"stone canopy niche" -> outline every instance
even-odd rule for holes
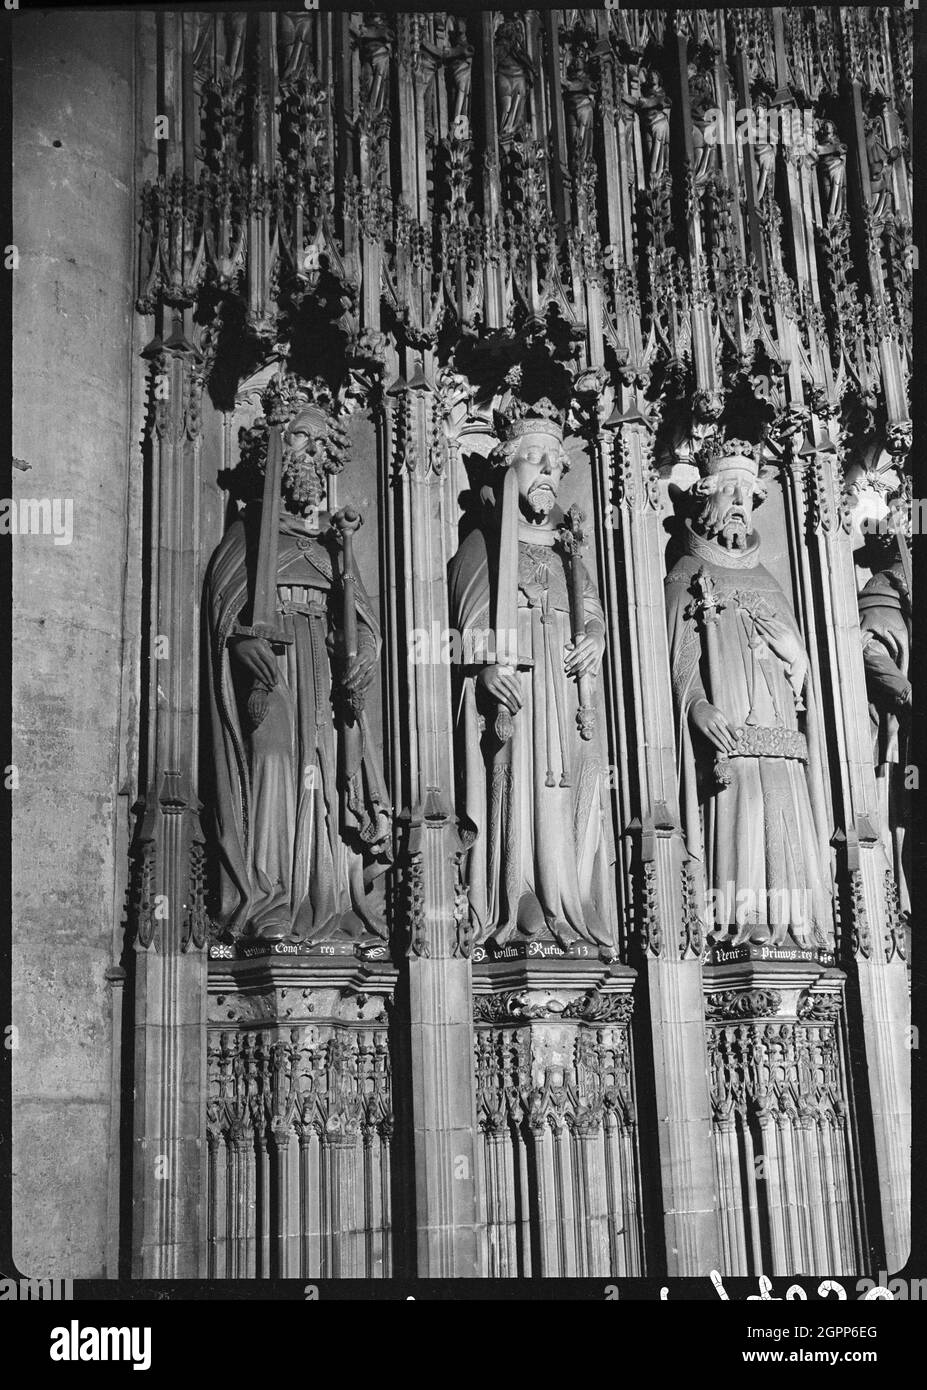
[[[150,326],[146,452],[149,657],[133,878],[136,1273],[164,1278],[486,1277],[842,1273],[904,1264],[907,1239],[908,1002],[899,872],[905,803],[887,790],[902,739],[872,739],[886,702],[904,734],[907,610],[877,614],[857,542],[873,489],[861,457],[891,460],[885,513],[905,510],[910,322],[910,30],[900,9],[809,9],[166,15],[157,19],[158,107],[171,132],[145,160],[138,309]],[[716,113],[748,112],[754,139],[729,138]],[[176,1182],[158,1185],[150,1156],[169,1153]],[[874,659],[894,641],[896,678]],[[896,565],[911,564],[903,525]]]

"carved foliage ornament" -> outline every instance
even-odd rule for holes
[[[730,989],[711,993],[707,996],[705,1006],[706,1020],[713,1022],[734,1019],[755,1019],[775,1015],[780,1011],[782,1000],[781,993],[774,989],[751,989],[744,990]]]

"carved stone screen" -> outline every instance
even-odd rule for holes
[[[14,1246],[18,1267],[35,1275],[151,1279],[862,1276],[903,1267],[910,1243],[911,677],[912,17],[907,6],[351,11],[306,9],[48,11],[13,15],[14,466],[8,514],[14,569],[13,938]]]

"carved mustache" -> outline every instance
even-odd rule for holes
[[[538,480],[529,488],[528,495],[528,500],[531,501],[542,493],[548,494],[551,498],[555,498],[556,494],[555,489],[552,483],[546,480]]]

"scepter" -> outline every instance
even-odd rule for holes
[[[359,511],[349,506],[341,509],[332,516],[331,521],[341,540],[342,558],[342,623],[345,669],[349,669],[358,654],[358,638],[356,596],[356,585],[353,550],[353,537],[362,524],[363,519]],[[363,711],[364,693],[357,689],[350,697],[351,706],[357,715]]]
[[[572,639],[574,644],[586,634],[586,626],[584,592],[584,567],[579,554],[585,539],[584,528],[584,514],[575,503],[568,509],[563,523],[558,529],[558,535],[564,550],[569,558]],[[591,739],[595,730],[596,714],[592,699],[592,678],[587,674],[579,674],[578,679],[579,703],[576,720],[580,736],[583,740]]]
[[[280,426],[272,423],[269,432],[253,602],[251,627],[238,626],[238,635],[261,638],[273,644],[289,645],[293,639],[280,624],[277,608],[277,581],[279,530],[279,512],[282,478],[282,440]],[[256,677],[248,698],[248,715],[255,729],[262,722],[267,712],[272,687],[262,678]]]

